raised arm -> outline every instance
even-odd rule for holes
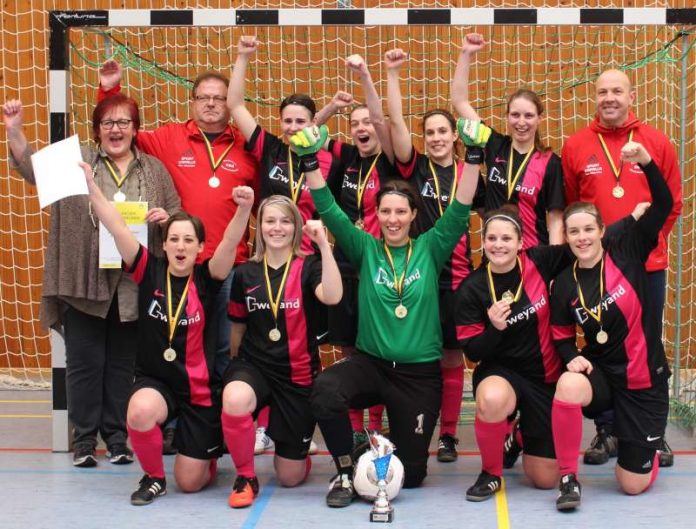
[[[390,120],[391,140],[395,157],[399,162],[406,163],[410,160],[413,148],[412,144],[411,135],[403,115],[402,98],[399,77],[400,67],[407,60],[408,56],[406,52],[399,48],[390,50],[385,53],[385,66],[387,70],[387,103]]]
[[[326,124],[327,121],[337,113],[342,110],[351,106],[354,102],[353,96],[347,92],[339,90],[333,97],[330,102],[317,112],[315,116],[315,123],[319,126]]]
[[[10,99],[2,106],[3,120],[6,130],[8,145],[13,156],[19,163],[22,160],[27,149],[28,143],[23,131],[23,119],[22,104],[20,100],[16,99]]]
[[[119,213],[111,203],[106,198],[94,180],[93,173],[90,165],[84,162],[79,163],[84,172],[87,184],[89,195],[89,199],[93,209],[100,221],[113,236],[117,249],[125,264],[130,267],[133,263],[137,255],[140,245],[136,238],[132,233]]]
[[[385,118],[382,106],[382,102],[377,92],[372,79],[370,73],[364,60],[360,55],[351,55],[346,60],[346,64],[360,79],[361,84],[366,99],[366,103],[371,121],[381,145],[381,150],[392,164],[394,160],[394,153],[389,126]]]
[[[470,33],[465,36],[460,52],[451,86],[452,105],[456,112],[463,118],[476,120],[480,119],[478,114],[470,103],[469,96],[469,75],[471,59],[474,54],[485,46],[485,42],[480,34],[474,33]]]
[[[305,175],[305,180],[310,189],[321,189],[327,185],[321,173],[316,155],[317,152],[326,144],[328,136],[328,129],[325,124],[320,127],[314,126],[307,127],[293,135],[290,139],[290,143],[294,146],[296,152],[300,157],[300,166]]]
[[[480,165],[484,162],[484,153],[483,148],[491,135],[492,130],[478,121],[465,120],[460,118],[457,124],[458,132],[462,140],[467,147],[464,159],[465,163],[464,170],[459,182],[455,196],[456,200],[465,205],[471,205],[474,197],[479,180]]]
[[[237,247],[246,230],[254,200],[254,193],[252,187],[242,186],[234,187],[233,194],[233,198],[237,206],[236,212],[226,228],[221,241],[215,251],[209,262],[209,269],[211,277],[222,280],[228,276],[231,270],[235,260]]]
[[[327,233],[321,220],[307,220],[303,229],[303,233],[309,237],[311,241],[315,243],[320,250],[322,271],[321,282],[315,289],[315,295],[321,302],[327,305],[335,305],[341,300],[343,293],[342,282],[340,272],[327,237]]]
[[[230,81],[228,89],[227,104],[232,118],[235,124],[248,142],[257,126],[256,120],[251,114],[245,106],[245,90],[246,72],[251,55],[255,53],[260,43],[255,36],[241,36],[237,48],[238,52],[235,64],[230,77]]]

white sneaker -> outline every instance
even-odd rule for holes
[[[274,443],[272,439],[266,434],[265,428],[257,428],[256,433],[254,451],[255,455],[261,454],[268,450],[272,449],[274,447]]]
[[[311,455],[316,455],[318,452],[318,447],[316,443],[312,440],[309,447],[308,454]]]

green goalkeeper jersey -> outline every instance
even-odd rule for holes
[[[440,359],[442,350],[442,336],[439,315],[439,287],[438,280],[441,270],[461,237],[468,227],[470,207],[455,200],[431,229],[413,240],[412,253],[406,270],[401,302],[408,312],[404,318],[398,318],[394,312],[400,301],[395,285],[394,273],[384,249],[384,242],[355,227],[336,203],[328,187],[311,191],[316,209],[342,249],[359,272],[357,349],[382,359],[402,363],[430,362]],[[402,276],[409,245],[401,247],[390,247],[397,278]]]

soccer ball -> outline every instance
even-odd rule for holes
[[[372,501],[376,498],[378,492],[377,479],[373,461],[373,453],[369,450],[361,455],[355,466],[353,481],[354,488],[358,495],[365,500]],[[392,454],[389,464],[386,480],[386,491],[389,501],[397,497],[402,487],[404,479],[404,468],[402,463],[395,454]]]

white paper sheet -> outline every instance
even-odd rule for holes
[[[65,197],[77,195],[88,195],[88,190],[83,170],[79,167],[78,162],[82,160],[78,135],[73,136],[50,145],[33,154],[31,158],[37,189],[40,207],[43,208]]]

